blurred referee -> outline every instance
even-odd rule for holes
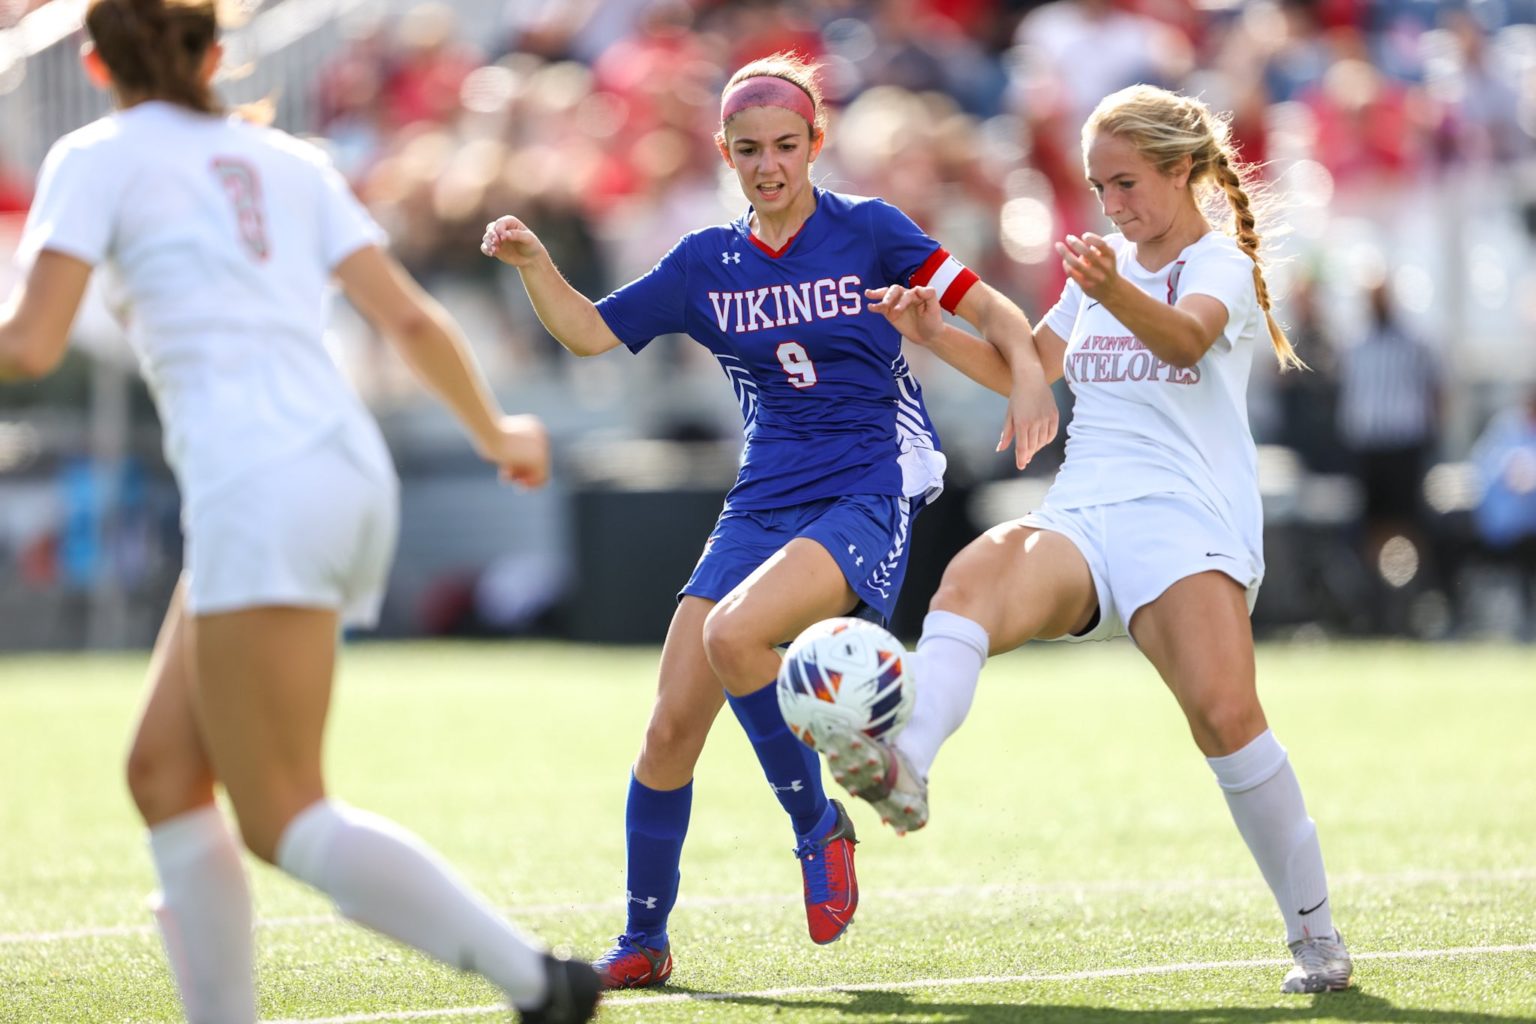
[[[1375,580],[1383,548],[1393,537],[1403,536],[1422,552],[1421,485],[1438,437],[1443,407],[1442,368],[1435,351],[1400,325],[1392,307],[1387,284],[1382,280],[1368,291],[1372,325],[1363,340],[1341,353],[1339,423],[1342,440],[1350,452],[1363,497],[1364,554]]]

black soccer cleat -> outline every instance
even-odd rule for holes
[[[548,985],[545,1000],[539,1007],[519,1011],[520,1024],[584,1024],[594,1016],[602,991],[601,977],[588,962],[547,953],[544,958]]]

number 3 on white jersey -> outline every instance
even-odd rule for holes
[[[792,385],[797,388],[808,388],[818,384],[818,376],[814,363],[803,346],[797,342],[787,341],[778,346],[776,353],[782,368],[789,378]]]
[[[219,178],[234,208],[242,241],[248,256],[262,263],[268,259],[271,248],[265,223],[259,173],[253,164],[239,158],[215,157],[210,168]]]

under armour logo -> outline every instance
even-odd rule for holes
[[[631,902],[639,904],[647,910],[655,910],[658,901],[658,897],[653,896],[642,898],[635,898],[630,891],[626,889],[626,894],[627,902]]]
[[[864,560],[862,555],[857,554],[856,546],[850,543],[848,546],[848,553],[855,556],[855,565],[861,567]]]
[[[802,780],[797,779],[785,786],[778,786],[771,783],[770,784],[775,793],[782,792],[801,792],[803,788]]]
[[[741,261],[741,253],[733,251],[722,252],[722,264],[739,264]]]

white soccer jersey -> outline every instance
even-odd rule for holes
[[[1067,342],[1064,374],[1076,398],[1063,465],[1045,500],[1045,506],[1066,509],[1120,502],[1158,493],[1186,493],[1199,497],[1239,534],[1262,565],[1262,516],[1256,470],[1256,452],[1247,420],[1246,389],[1254,350],[1268,332],[1253,280],[1254,263],[1231,238],[1213,231],[1183,250],[1175,261],[1153,273],[1135,261],[1136,246],[1117,233],[1105,239],[1116,252],[1119,274],[1148,294],[1171,303],[1188,294],[1208,295],[1223,303],[1230,315],[1223,333],[1195,366],[1183,370],[1160,360],[1099,303],[1087,298],[1076,283],[1069,281],[1058,303],[1046,314],[1043,323]]]
[[[17,256],[25,267],[46,249],[110,267],[127,311],[129,335],[162,420],[166,452],[188,506],[264,461],[289,454],[344,425],[372,427],[365,410],[322,345],[333,268],[347,256],[385,237],[320,150],[277,130],[154,101],[112,114],[60,139],[45,160]]]

